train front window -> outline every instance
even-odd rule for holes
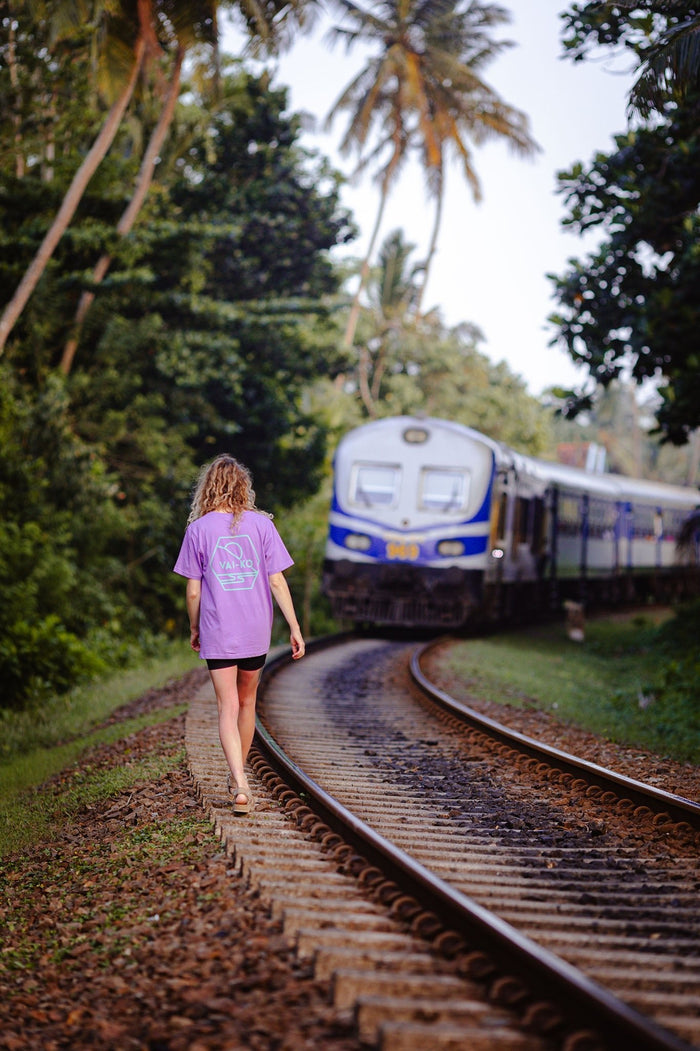
[[[365,507],[391,507],[396,505],[398,498],[401,470],[398,465],[367,464],[360,463],[354,466],[351,483],[350,499],[353,504]]]
[[[429,468],[423,468],[421,474],[418,498],[418,505],[420,510],[434,511],[445,513],[464,510],[468,496],[468,477],[467,472],[460,470]]]

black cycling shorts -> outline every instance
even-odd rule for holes
[[[249,671],[261,669],[265,664],[267,653],[254,657],[240,658],[208,659],[206,661],[209,670],[218,669],[236,666],[243,670]]]

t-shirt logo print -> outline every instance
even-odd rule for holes
[[[259,571],[259,558],[251,538],[247,535],[234,536],[219,537],[210,561],[210,567],[224,590],[251,590],[255,584]]]

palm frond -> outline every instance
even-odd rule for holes
[[[688,88],[697,85],[700,78],[700,14],[696,14],[682,22],[668,28],[662,35],[658,43],[646,53],[641,72],[630,93],[628,108],[646,119],[655,111],[660,111],[676,92],[683,96]]]

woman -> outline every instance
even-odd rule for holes
[[[247,813],[251,808],[252,798],[244,767],[254,734],[257,686],[270,644],[273,613],[272,594],[289,626],[293,659],[304,656],[305,646],[283,570],[294,564],[269,515],[256,509],[250,472],[232,457],[223,454],[201,470],[194,494],[187,527],[174,572],[187,578],[186,597],[191,647],[206,660],[218,703],[220,740],[229,766],[229,791],[233,794],[235,813]]]

